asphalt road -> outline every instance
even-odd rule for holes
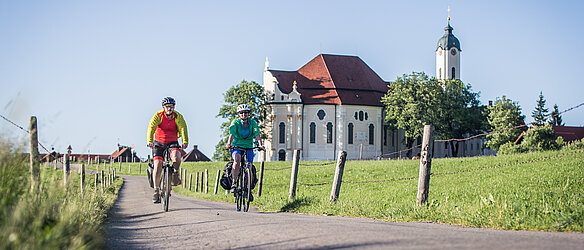
[[[347,248],[364,249],[560,249],[584,249],[584,233],[568,233],[496,230],[471,228],[433,223],[405,223],[387,222],[371,219],[318,216],[286,213],[262,213],[252,207],[248,213],[236,212],[234,204],[205,201],[186,197],[175,194],[171,198],[169,212],[163,212],[160,204],[151,204],[152,190],[148,185],[145,177],[123,176],[124,184],[106,223],[106,239],[108,249],[158,249],[162,248],[199,249],[339,249]]]

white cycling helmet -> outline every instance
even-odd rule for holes
[[[238,113],[244,111],[250,112],[250,109],[248,105],[246,104],[240,104],[239,106],[238,104],[237,111]]]

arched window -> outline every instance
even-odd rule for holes
[[[386,125],[384,125],[383,134],[383,145],[387,146],[388,142],[387,144],[388,135],[387,137],[388,130],[388,126]]]
[[[452,74],[451,75],[451,79],[455,79],[455,67],[453,67],[451,68]]]
[[[278,156],[278,160],[281,161],[285,161],[286,159],[286,154],[285,150],[281,149],[280,151],[279,149]]]
[[[361,111],[359,113],[359,120],[362,121],[363,121],[364,117],[364,113],[365,112]]]
[[[348,144],[353,144],[353,131],[354,125],[351,123],[349,123],[348,126]]]
[[[310,128],[310,143],[315,143],[316,125],[313,121],[312,124],[311,122],[309,126]]]
[[[333,124],[330,122],[328,122],[326,126],[327,126],[327,143],[330,144],[332,143],[333,131]]]
[[[279,125],[279,143],[285,143],[285,127],[286,127],[284,122],[281,122]]]
[[[319,120],[323,120],[326,115],[326,112],[325,114],[324,110],[321,109],[321,111],[320,109],[317,113],[317,117],[318,115]]]
[[[442,79],[442,70],[443,69],[439,68],[439,75],[438,79]]]
[[[369,144],[372,145],[374,144],[374,126],[375,125],[371,124],[369,126]]]

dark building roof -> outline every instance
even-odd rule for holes
[[[305,104],[338,104],[353,105],[382,106],[380,101],[382,96],[387,93],[387,87],[388,83],[383,81],[370,67],[357,56],[353,56],[320,54],[296,71],[269,70],[277,79],[280,90],[285,93],[290,93],[293,88],[293,83],[297,81],[297,90],[301,95],[302,102]]]
[[[453,47],[457,48],[460,52],[461,51],[460,44],[459,40],[454,36],[452,32],[453,28],[450,25],[450,21],[448,21],[448,25],[445,28],[445,34],[440,39],[438,42],[437,50],[441,48],[441,49],[448,50]]]
[[[581,140],[584,136],[584,127],[578,127],[558,126],[552,126],[552,127],[556,134],[556,136],[560,136],[563,137],[564,141],[568,142],[577,140]]]
[[[188,161],[190,162],[203,161],[211,161],[210,159],[201,152],[198,150],[198,146],[196,145],[194,145],[192,150],[189,153],[182,157],[182,161],[184,162]]]

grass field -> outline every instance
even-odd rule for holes
[[[41,165],[41,179],[40,192],[30,193],[30,177],[28,159],[24,159],[14,152],[19,152],[9,145],[0,145],[0,249],[100,249],[105,248],[102,224],[106,217],[107,213],[117,198],[117,193],[123,180],[119,177],[113,185],[108,188],[102,194],[101,190],[96,191],[92,181],[95,175],[86,175],[87,184],[84,193],[80,194],[79,175],[75,171],[71,171],[68,187],[66,192],[63,182],[63,171]]]
[[[339,200],[335,203],[329,203],[332,184],[310,186],[306,184],[332,183],[336,165],[314,165],[322,162],[301,162],[299,166],[297,196],[293,201],[288,199],[291,170],[291,162],[266,162],[262,197],[256,197],[252,204],[265,211],[305,213],[319,215],[375,218],[390,221],[429,221],[456,224],[475,227],[521,230],[573,231],[584,232],[584,152],[573,150],[562,150],[500,156],[439,159],[432,160],[432,176],[430,182],[428,205],[416,206],[419,160],[359,161],[350,161],[346,163]],[[225,162],[208,162],[204,163],[183,163],[189,175],[209,169],[209,194],[176,188],[177,193],[203,199],[230,202],[234,200],[232,195],[226,195],[221,186],[217,195],[212,194],[217,170],[224,168]],[[139,175],[138,163],[133,163],[131,174]],[[128,174],[128,164],[124,163],[119,174]],[[146,164],[142,163],[141,175],[145,175]],[[394,180],[409,177],[416,177],[408,180]]]

